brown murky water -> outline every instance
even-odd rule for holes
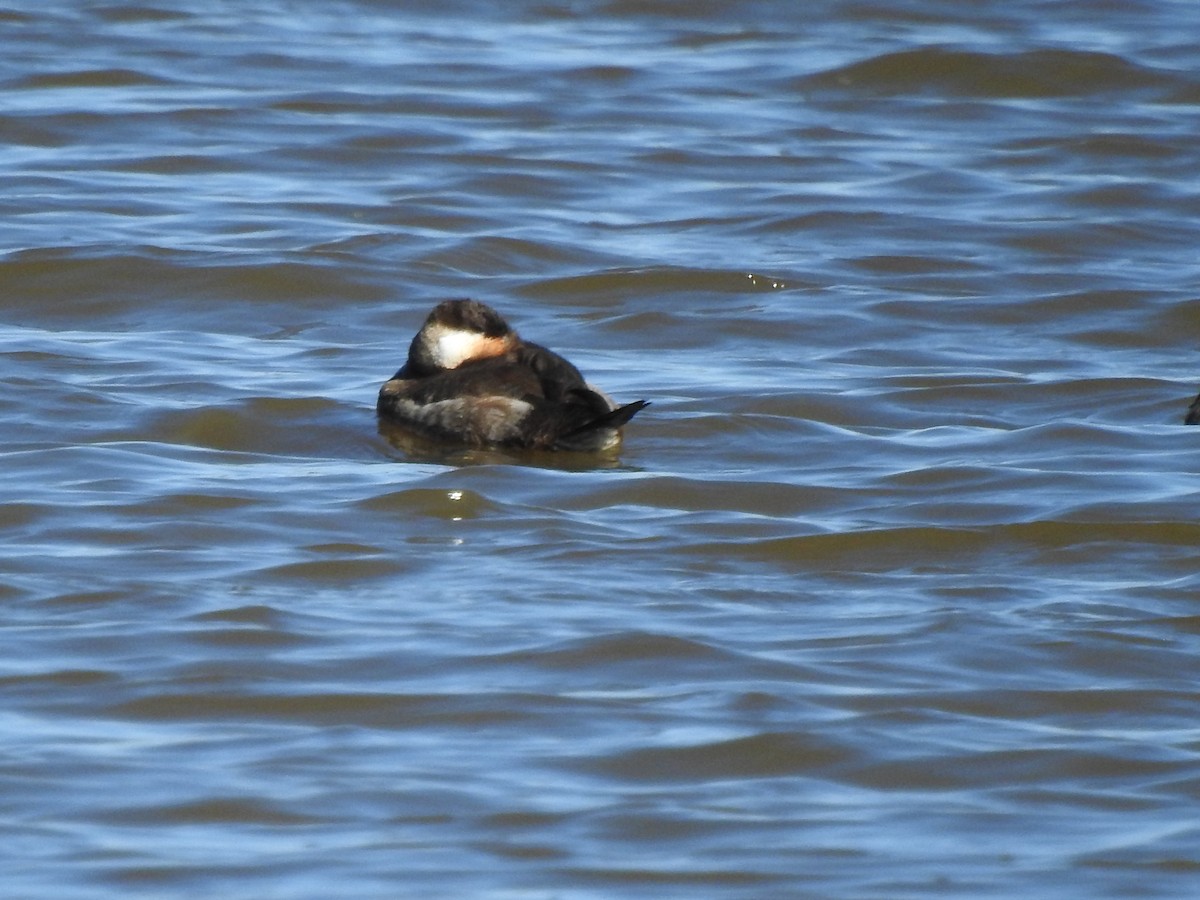
[[[123,897],[1185,897],[1200,892],[1200,518],[1200,430],[1180,423],[1199,386],[1200,53],[1191,3],[549,3],[182,3],[55,3],[0,11],[2,492],[0,729],[0,894],[14,898]],[[372,402],[430,304],[469,295],[498,306],[527,336],[561,351],[618,400],[651,399],[615,459],[532,457],[410,446],[377,429]]]

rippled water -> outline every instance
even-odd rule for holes
[[[8,898],[130,897],[1185,897],[1200,892],[1200,518],[1200,430],[1180,423],[1200,384],[1195,347],[1200,328],[1200,62],[1192,3],[698,2],[419,3],[156,2],[15,4],[0,12],[0,372],[3,378],[0,730],[0,892]],[[561,351],[618,400],[649,399],[618,458],[538,457],[409,446],[376,428],[374,397],[432,302],[470,295],[497,305],[526,336]]]

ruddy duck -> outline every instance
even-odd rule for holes
[[[426,436],[476,447],[499,446],[533,449],[601,451],[620,445],[620,428],[649,403],[641,400],[620,406],[589,384],[571,363],[542,346],[524,341],[493,308],[473,300],[449,300],[436,305],[411,343],[405,365],[380,388],[376,409],[380,416]]]

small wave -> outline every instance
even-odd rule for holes
[[[40,73],[20,79],[13,87],[27,90],[69,88],[115,88],[139,86],[159,86],[171,83],[167,80],[134,70],[122,68],[105,68],[75,70],[51,73]]]
[[[891,96],[917,94],[1005,98],[1045,98],[1098,95],[1155,89],[1161,91],[1175,90],[1191,82],[1181,75],[1149,68],[1113,54],[1063,49],[1043,49],[1004,54],[949,49],[935,46],[889,53],[795,80],[794,87],[802,91],[841,92]]]

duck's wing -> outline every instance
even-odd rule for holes
[[[649,404],[642,399],[619,407],[609,397],[589,384],[576,367],[561,356],[540,345],[527,342],[517,352],[513,358],[537,377],[540,387],[541,399],[534,401],[527,423],[526,433],[535,435],[530,445],[545,448],[591,451],[611,449],[620,443],[619,429]]]
[[[498,357],[470,362],[459,367],[419,378],[405,378],[403,369],[393,380],[399,382],[398,390],[415,401],[423,403],[435,402],[462,397],[504,397],[526,399],[537,398],[543,396],[542,385],[536,374],[527,367],[502,357]]]
[[[478,446],[525,444],[530,414],[542,401],[538,379],[527,367],[497,359],[483,360],[422,378],[413,379],[395,378],[381,386],[377,403],[377,412],[389,420],[436,438]]]
[[[514,362],[525,368],[537,378],[542,396],[551,401],[560,401],[569,400],[572,393],[579,390],[591,390],[577,368],[564,358],[545,347],[531,342],[525,342],[511,357]]]

